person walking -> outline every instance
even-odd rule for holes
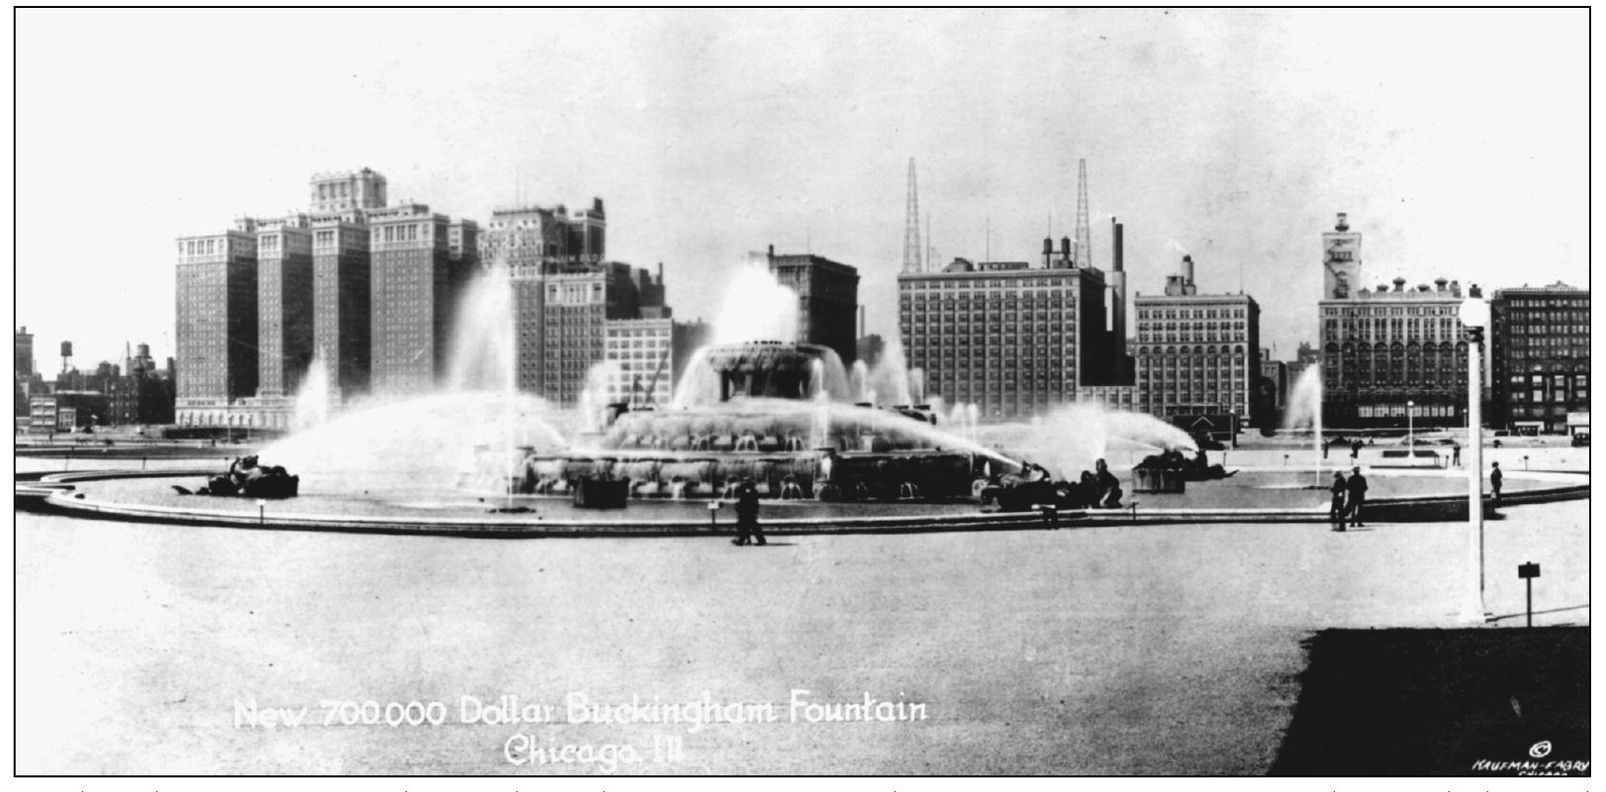
[[[737,513],[737,537],[732,543],[743,547],[751,542],[762,547],[767,543],[758,521],[759,501],[754,482],[751,478],[746,478],[738,488],[736,509]]]
[[[1453,442],[1452,455],[1452,465],[1459,467],[1461,464],[1461,447],[1458,441]]]
[[[1347,483],[1341,471],[1335,471],[1334,479],[1330,488],[1331,495],[1330,516],[1334,526],[1331,530],[1341,532],[1345,531],[1345,523]]]
[[[1501,503],[1501,491],[1503,480],[1503,475],[1499,467],[1499,463],[1495,461],[1492,465],[1492,471],[1489,478],[1493,495],[1494,504],[1498,507]]]
[[[1365,502],[1368,485],[1366,478],[1361,474],[1361,468],[1357,466],[1353,470],[1352,474],[1347,483],[1348,496],[1347,503],[1350,524],[1354,527],[1362,526],[1362,508]]]

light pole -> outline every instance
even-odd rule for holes
[[[1414,400],[1408,400],[1407,405],[1408,431],[1408,448],[1414,449]]]
[[[1482,503],[1482,467],[1480,347],[1490,314],[1489,304],[1479,297],[1468,297],[1459,308],[1460,321],[1467,327],[1468,354],[1467,462],[1470,554],[1473,568],[1462,613],[1463,620],[1482,623],[1486,618],[1485,599],[1483,514]]]

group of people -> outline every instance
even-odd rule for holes
[[[1332,497],[1330,511],[1330,517],[1334,524],[1332,530],[1342,532],[1346,530],[1346,522],[1353,526],[1362,526],[1362,512],[1368,487],[1366,479],[1359,466],[1353,468],[1351,476],[1347,479],[1341,471],[1335,471],[1330,490]]]

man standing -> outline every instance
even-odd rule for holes
[[[759,500],[756,491],[756,486],[751,478],[746,478],[738,488],[736,509],[737,513],[737,537],[732,543],[740,546],[747,545],[751,541],[760,546],[766,545],[766,540],[758,523]]]
[[[1361,472],[1361,468],[1357,466],[1353,470],[1352,475],[1348,481],[1348,499],[1347,503],[1350,516],[1351,525],[1358,527],[1363,525],[1362,518],[1362,508],[1364,504],[1368,487],[1367,481]]]
[[[1341,472],[1335,470],[1333,483],[1330,488],[1331,496],[1330,517],[1334,524],[1333,531],[1345,532],[1345,514],[1346,510],[1345,499],[1347,492],[1347,484]]]
[[[1501,505],[1501,491],[1503,479],[1503,475],[1499,467],[1499,463],[1495,461],[1492,465],[1493,469],[1490,475],[1490,482],[1493,495],[1493,499],[1496,506]]]
[[[1459,442],[1453,442],[1452,457],[1452,465],[1459,467],[1461,463],[1460,457],[1461,449]]]

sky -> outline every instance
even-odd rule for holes
[[[1185,251],[1194,256],[1200,292],[1247,292],[1262,305],[1262,343],[1290,359],[1299,340],[1315,340],[1322,234],[1342,211],[1363,235],[1363,284],[1443,277],[1490,287],[1588,282],[1588,19],[1587,10],[984,11],[52,10],[16,12],[15,322],[34,332],[38,368],[55,372],[58,342],[74,340],[77,366],[122,358],[125,343],[149,343],[158,359],[173,355],[175,237],[224,230],[237,217],[306,211],[311,173],[372,167],[388,177],[390,197],[485,223],[495,206],[606,201],[609,258],[663,270],[677,318],[712,318],[747,251],[810,252],[858,267],[869,332],[896,335],[896,275],[902,266],[908,160],[917,160],[920,208],[940,259],[1036,260],[1043,235],[1074,236],[1077,161],[1087,160],[1095,266],[1109,267],[1109,217],[1122,221],[1130,292],[1158,293]]]

